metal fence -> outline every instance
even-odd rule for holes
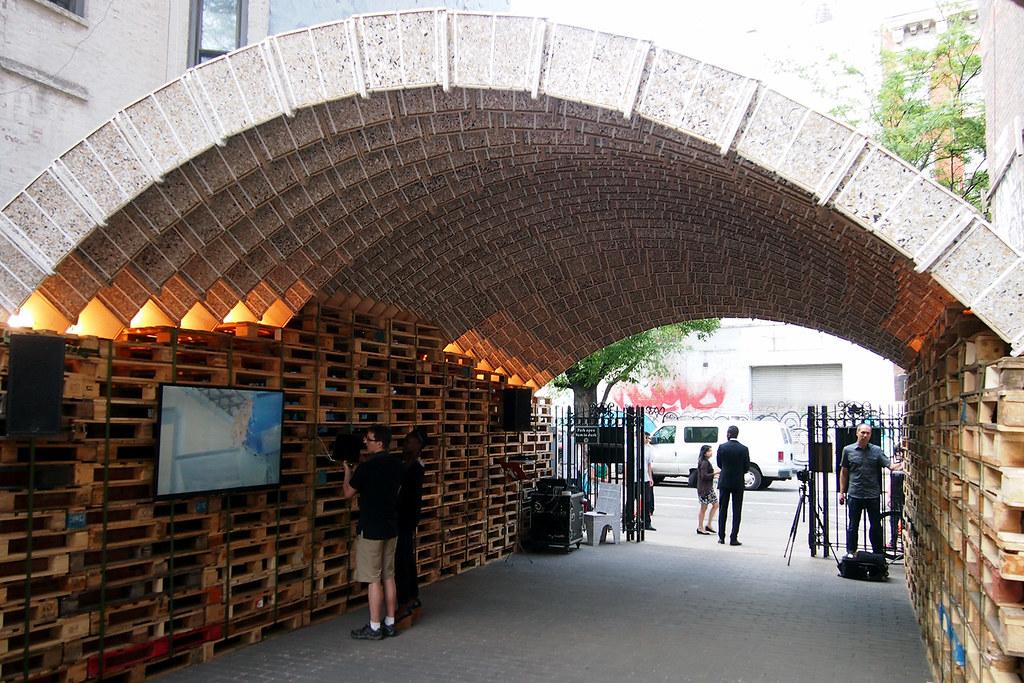
[[[902,462],[907,427],[904,412],[898,408],[889,410],[873,409],[869,404],[841,403],[833,406],[808,407],[806,423],[809,462],[807,471],[801,474],[801,503],[796,514],[806,514],[808,525],[807,540],[811,555],[835,553],[839,557],[846,552],[848,508],[838,504],[840,458],[843,447],[856,442],[856,429],[862,422],[872,427],[871,443],[878,445],[893,462]],[[892,563],[903,559],[902,518],[905,497],[903,472],[882,472],[880,504],[885,554]],[[859,528],[858,549],[870,550],[868,519],[864,513]],[[794,532],[798,520],[794,519]]]
[[[644,508],[653,504],[647,497],[644,470],[644,409],[629,407],[623,410],[612,404],[590,405],[585,411],[576,412],[572,408],[556,409],[554,417],[553,463],[556,475],[578,486],[584,492],[587,508],[592,510],[596,502],[597,484],[602,481],[620,484],[622,492],[623,527],[627,540],[644,540]]]

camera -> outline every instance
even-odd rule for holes
[[[332,459],[338,461],[346,461],[353,465],[357,464],[360,458],[360,454],[364,446],[362,436],[357,434],[339,433],[335,440],[332,451]]]
[[[798,480],[805,483],[810,481],[812,474],[809,469],[805,469],[797,471],[796,475]]]

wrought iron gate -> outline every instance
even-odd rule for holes
[[[827,557],[830,548],[839,557],[846,552],[846,543],[848,515],[846,507],[838,504],[839,478],[839,460],[843,447],[856,441],[856,427],[864,422],[872,427],[871,443],[878,445],[893,462],[902,462],[906,432],[903,410],[885,411],[871,408],[870,404],[841,403],[834,406],[809,407],[807,415],[808,470],[800,474],[802,503],[798,510],[805,510],[808,518],[808,544],[812,558],[820,552]],[[884,543],[889,561],[901,561],[903,557],[902,522],[904,499],[904,476],[902,472],[890,472],[882,475],[882,492],[880,501]],[[859,538],[859,549],[870,549],[867,514],[862,516]],[[794,531],[798,520],[794,519]]]
[[[627,540],[643,541],[644,535],[643,512],[646,504],[644,466],[644,411],[640,408],[627,407],[624,411],[613,404],[590,405],[586,411],[575,412],[571,407],[555,411],[554,467],[556,476],[577,484],[586,495],[588,509],[593,509],[596,501],[597,483],[603,481],[621,484],[622,493],[623,529]]]

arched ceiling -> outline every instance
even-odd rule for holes
[[[753,317],[804,325],[841,337],[903,363],[955,298],[1016,346],[1023,334],[1021,257],[970,207],[850,129],[741,76],[634,39],[522,17],[431,10],[366,16],[281,35],[201,66],[123,111],[59,159],[3,210],[0,225],[0,315],[6,317],[37,290],[71,321],[95,298],[125,324],[151,299],[174,322],[198,302],[219,320],[241,299],[258,317],[279,299],[295,312],[310,300],[372,299],[428,319],[489,365],[543,383],[579,358],[621,337],[663,324],[702,317]]]

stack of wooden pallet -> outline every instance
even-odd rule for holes
[[[1007,357],[1007,345],[967,315],[951,312],[947,326],[930,340],[910,374],[908,385],[908,411],[911,421],[911,481],[907,509],[907,574],[919,618],[940,680],[993,681],[1020,681],[1024,651],[1024,460],[1024,361]]]
[[[499,558],[512,549],[517,528],[514,486],[503,476],[499,461],[528,453],[532,479],[549,473],[550,407],[537,399],[533,431],[502,431],[498,417],[505,376],[476,366],[473,358],[450,351],[437,328],[312,305],[282,329],[247,323],[225,325],[210,333],[166,328],[131,329],[115,340],[67,336],[62,431],[60,438],[0,439],[0,678],[36,681],[139,680],[365,605],[365,589],[352,581],[350,552],[359,506],[341,495],[342,465],[327,458],[337,433],[387,423],[399,437],[416,424],[429,433],[423,519],[418,550],[421,579],[429,583]],[[280,389],[285,400],[280,488],[156,501],[153,488],[159,386],[165,382]],[[0,374],[7,374],[7,342],[0,343]]]

